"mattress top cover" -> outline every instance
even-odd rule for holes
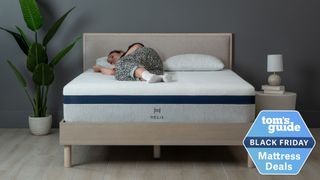
[[[165,83],[154,83],[150,84],[143,81],[119,81],[115,80],[114,76],[107,76],[100,73],[93,72],[93,70],[89,69],[78,76],[66,85],[63,87],[63,96],[78,95],[222,95],[242,95],[251,96],[255,95],[254,87],[244,80],[241,77],[231,70],[227,69],[220,71],[193,71],[165,72],[173,76],[173,82]]]

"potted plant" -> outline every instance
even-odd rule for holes
[[[11,61],[7,60],[8,65],[13,71],[17,79],[23,88],[33,109],[33,114],[29,116],[29,127],[32,134],[37,135],[44,135],[49,133],[51,128],[52,118],[51,114],[47,114],[47,97],[50,86],[54,80],[54,68],[73,47],[80,38],[78,38],[73,42],[56,54],[53,58],[49,58],[47,54],[47,45],[54,36],[67,16],[75,8],[73,8],[68,11],[51,26],[41,42],[38,38],[38,30],[42,28],[43,20],[38,6],[36,0],[19,0],[24,20],[29,30],[33,32],[34,36],[31,41],[20,27],[16,26],[16,32],[0,27],[0,29],[12,35],[22,51],[26,56],[26,67],[32,76],[32,86],[29,86],[25,78]],[[30,91],[31,88],[34,91]]]

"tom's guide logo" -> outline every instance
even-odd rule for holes
[[[315,141],[299,112],[287,110],[281,111],[274,111],[271,110],[267,111],[261,111],[242,142],[253,161],[260,174],[267,175],[295,175],[299,173],[301,169],[315,145]]]

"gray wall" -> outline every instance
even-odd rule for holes
[[[272,53],[284,53],[284,72],[280,74],[287,89],[298,93],[297,106],[309,125],[320,128],[320,96],[316,93],[320,91],[319,53],[320,31],[320,1],[316,0],[202,0],[160,0],[156,1],[146,0],[137,0],[133,1],[127,0],[54,0],[50,1],[38,0],[46,21],[45,30],[56,19],[71,7],[76,6],[75,11],[70,15],[57,35],[50,44],[49,55],[55,53],[78,35],[84,32],[232,32],[235,36],[235,53],[234,70],[241,76],[259,89],[262,84],[266,83],[266,55]],[[27,127],[27,116],[31,113],[31,109],[24,94],[4,60],[10,59],[21,68],[24,68],[25,58],[11,37],[0,31],[0,81],[1,87],[0,100],[0,127]],[[49,111],[55,115],[55,127],[62,116],[62,88],[69,81],[82,72],[82,45],[78,44],[75,48],[56,69],[56,78],[49,95]],[[25,27],[19,7],[18,0],[0,0],[0,25],[5,27],[12,28],[16,25]]]

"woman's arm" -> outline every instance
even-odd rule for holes
[[[101,73],[107,75],[115,75],[115,70],[113,69],[105,68],[101,68]]]
[[[106,68],[101,66],[95,65],[94,64],[93,68],[95,72],[101,72],[102,74],[109,75],[115,75],[115,70],[114,66],[113,68]]]

